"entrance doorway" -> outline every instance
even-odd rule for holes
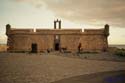
[[[31,47],[32,47],[31,53],[32,52],[33,53],[37,53],[37,44],[35,43],[33,43]]]
[[[54,47],[55,51],[59,51],[60,49],[60,36],[59,35],[55,35],[54,38]]]
[[[55,50],[58,51],[59,51],[60,47],[59,43],[55,43]]]

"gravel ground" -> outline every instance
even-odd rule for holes
[[[110,71],[121,70],[125,70],[125,62],[104,61],[92,60],[83,59],[75,58],[69,58],[61,56],[39,54],[35,54],[17,53],[0,53],[0,83],[48,83],[52,82],[66,78],[87,74],[95,73],[99,72]]]

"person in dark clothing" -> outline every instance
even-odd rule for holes
[[[80,53],[81,45],[81,43],[79,43],[78,48],[78,53]]]

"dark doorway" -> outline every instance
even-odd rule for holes
[[[59,47],[59,43],[55,43],[55,50],[58,51],[59,51],[60,45]]]
[[[35,44],[32,44],[32,48],[31,52],[33,53],[37,53],[37,44],[33,43]]]
[[[55,51],[59,51],[60,49],[60,36],[59,35],[55,35],[54,38],[54,47]]]

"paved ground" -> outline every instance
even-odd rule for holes
[[[48,83],[63,79],[81,75],[94,73],[108,71],[121,70],[125,70],[125,62],[104,61],[90,60],[82,59],[84,60],[77,58],[69,58],[61,56],[50,55],[32,54],[14,53],[1,53],[0,56],[0,83]]]

